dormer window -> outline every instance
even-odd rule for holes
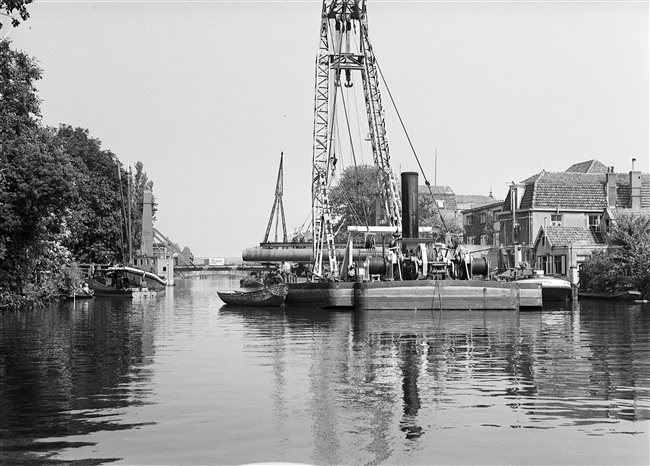
[[[592,229],[598,229],[599,226],[601,221],[601,216],[599,215],[589,215],[589,227]]]
[[[554,226],[562,226],[562,214],[551,214],[551,225]]]

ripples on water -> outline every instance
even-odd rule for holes
[[[0,463],[119,462],[130,464],[235,464],[272,461],[335,464],[648,464],[650,420],[650,305],[576,302],[572,308],[527,312],[342,312],[290,308],[264,309],[223,307],[215,290],[236,287],[236,279],[187,279],[154,300],[122,301],[99,299],[63,304],[46,310],[2,315],[0,319]]]

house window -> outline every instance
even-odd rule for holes
[[[474,216],[472,215],[468,215],[467,218],[467,225],[470,226],[474,224]]]
[[[467,236],[467,245],[473,245],[474,243],[474,236]]]
[[[589,215],[589,227],[592,229],[596,229],[600,226],[601,217],[600,215]]]
[[[549,273],[548,266],[548,257],[546,256],[538,256],[537,259],[537,263],[540,269],[544,271],[544,273]]]
[[[566,274],[566,256],[564,255],[555,255],[553,259],[554,259],[554,273],[563,275]]]
[[[436,200],[437,207],[441,209],[444,209],[445,205],[444,207],[444,200]]]
[[[486,222],[486,214],[481,212],[479,218],[480,224],[485,224]]]
[[[546,238],[547,237],[543,236],[541,238],[541,246],[546,246]]]
[[[551,225],[554,226],[562,226],[562,214],[552,214],[551,217]]]

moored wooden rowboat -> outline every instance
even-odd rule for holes
[[[88,299],[94,297],[94,291],[92,290],[75,289],[63,294],[64,299],[70,300],[79,299]]]
[[[263,288],[254,288],[247,290],[237,290],[219,291],[218,294],[221,300],[228,305],[251,306],[279,306],[283,304],[290,288],[285,284],[268,285]]]
[[[637,300],[641,300],[641,293],[637,291],[629,291],[610,292],[596,292],[578,291],[578,299],[588,299],[609,300],[630,301]]]

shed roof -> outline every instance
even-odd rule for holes
[[[595,245],[604,244],[603,236],[590,228],[584,227],[547,226],[543,228],[549,242],[554,246],[568,246],[578,244],[593,244]]]

